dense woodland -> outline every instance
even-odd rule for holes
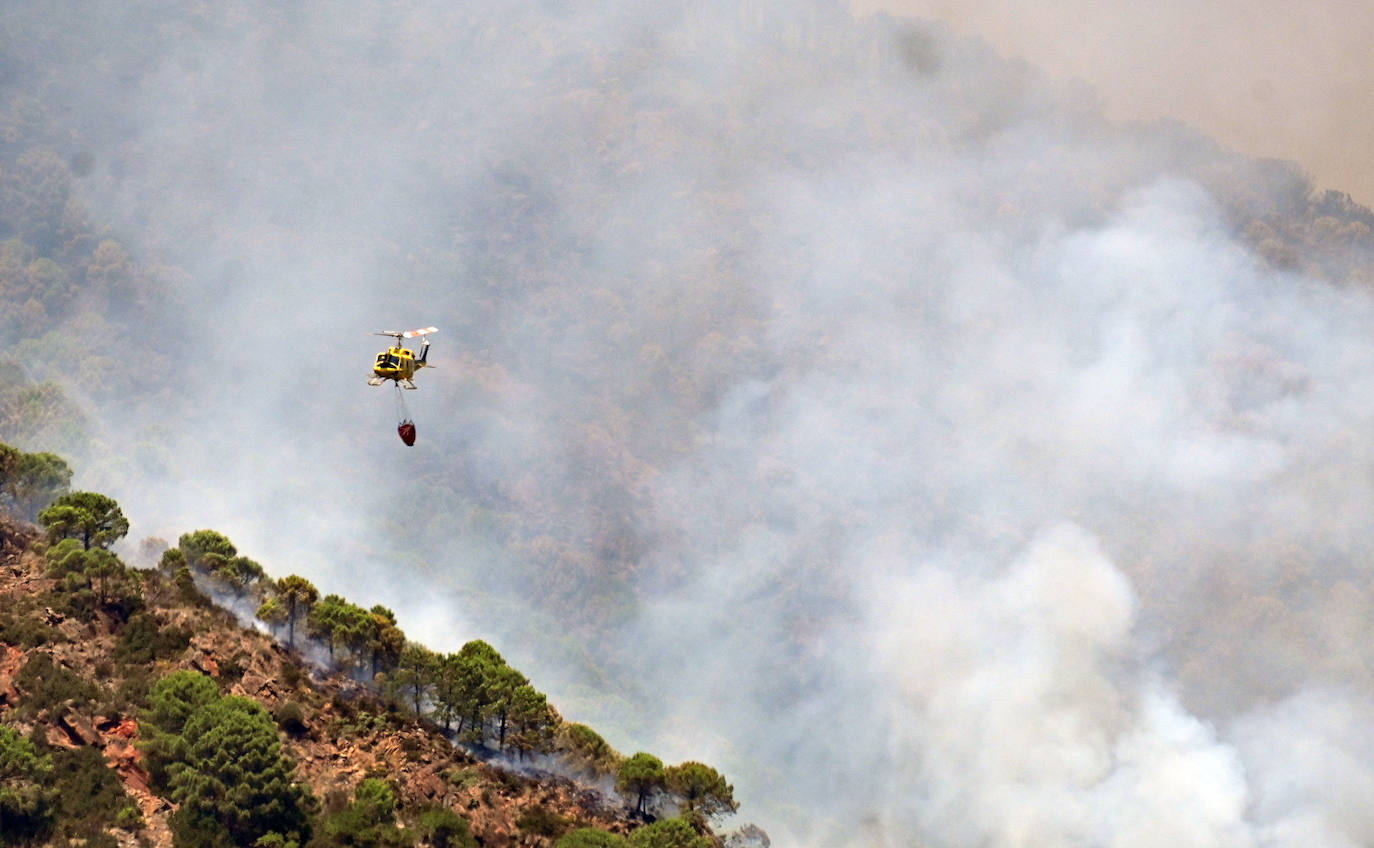
[[[853,16],[837,2],[705,4],[680,16],[631,2],[615,18],[538,2],[443,8],[383,1],[359,4],[351,21],[244,0],[217,6],[18,3],[8,16],[0,75],[0,338],[9,364],[0,383],[0,437],[45,464],[34,491],[71,481],[60,454],[125,503],[124,486],[190,500],[245,461],[262,482],[263,518],[288,533],[346,505],[350,535],[327,553],[337,573],[272,579],[217,532],[191,533],[144,563],[170,587],[181,573],[218,587],[290,645],[308,638],[338,667],[469,742],[515,756],[547,749],[563,726],[548,700],[486,643],[509,643],[603,689],[585,704],[651,691],[639,629],[656,596],[692,584],[704,568],[757,546],[769,567],[724,604],[729,620],[768,623],[714,640],[688,635],[651,665],[700,671],[714,654],[750,655],[780,678],[722,683],[786,715],[843,674],[845,648],[827,635],[857,618],[845,547],[887,509],[901,510],[919,536],[1008,554],[1028,533],[971,491],[906,488],[893,503],[838,501],[812,473],[817,450],[759,436],[775,453],[745,457],[752,436],[795,413],[790,392],[818,378],[844,383],[882,350],[855,351],[836,316],[897,315],[907,338],[954,334],[943,313],[964,270],[945,253],[949,228],[978,233],[1033,277],[1038,245],[1062,233],[1107,231],[1144,186],[1184,183],[1275,281],[1356,293],[1374,284],[1374,214],[1338,191],[1319,191],[1296,164],[1243,157],[1178,124],[1110,124],[1092,96],[928,22]],[[1374,599],[1343,489],[1339,514],[1290,528],[1271,516],[1226,536],[1204,523],[1212,502],[1103,483],[1067,513],[1110,539],[1141,594],[1142,616],[1190,706],[1209,718],[1294,691],[1310,669],[1363,690],[1373,684],[1364,611]],[[429,459],[400,473],[347,401],[313,390],[341,360],[359,387],[371,351],[352,340],[395,311],[441,327],[419,436]],[[1258,326],[1210,350],[1206,423],[1230,434],[1260,432],[1308,387],[1302,364]],[[387,607],[337,594],[380,562],[463,606],[463,618],[490,636],[443,655],[407,641]],[[1342,432],[1274,484],[1295,499],[1321,491],[1364,437]],[[72,538],[48,549],[56,568],[105,605],[122,584]],[[757,763],[750,784],[767,786],[783,767],[818,774],[790,736]],[[975,467],[984,450],[1038,464],[1037,449],[996,435],[948,460]],[[955,328],[974,337],[1020,303],[1009,298]],[[746,476],[719,484],[694,460],[713,451]],[[717,485],[746,505],[725,516],[698,495]],[[890,256],[864,256],[870,229],[902,247]],[[43,497],[9,492],[17,511],[39,520]],[[673,679],[705,699],[721,694],[684,672]],[[296,476],[272,479],[265,444]],[[926,185],[901,181],[912,173],[949,175]],[[906,433],[874,448],[899,456]],[[883,468],[841,451],[834,463]],[[611,703],[619,721],[653,723]]]

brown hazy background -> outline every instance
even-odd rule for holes
[[[1108,114],[1116,120],[1170,118],[1192,124],[1229,147],[1253,156],[1292,159],[1311,175],[1319,188],[1348,191],[1361,205],[1374,205],[1374,3],[1369,0],[1191,0],[850,0],[857,15],[878,11],[944,20],[958,32],[983,38],[1005,55],[1026,60],[1056,77],[1083,79],[1099,92]]]

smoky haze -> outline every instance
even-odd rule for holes
[[[1374,64],[1367,49],[1374,35],[1374,8],[1348,0],[1322,0],[1301,5],[1233,0],[1206,3],[1064,0],[1032,4],[992,0],[855,0],[850,6],[860,15],[879,11],[944,20],[963,33],[988,40],[1007,55],[1021,58],[1059,77],[1083,79],[1100,93],[1108,116],[1122,120],[1176,119],[1197,126],[1223,143],[1249,155],[1297,160],[1323,186],[1351,193],[1359,203],[1374,203],[1374,170],[1367,152],[1374,141],[1374,115],[1367,107],[1367,92],[1374,88]]]
[[[1241,238],[1233,202],[1293,210],[1294,169],[1257,166],[1178,126],[1115,126],[1085,85],[1060,82],[933,21],[864,17],[832,3],[608,4],[593,14],[551,3],[355,4],[349,11],[245,2],[183,12],[121,4],[20,5],[6,34],[21,65],[58,69],[40,80],[48,108],[71,115],[62,153],[90,157],[80,196],[150,259],[180,269],[176,321],[135,328],[152,343],[180,346],[174,396],[101,407],[103,450],[78,481],[114,494],[144,536],[217,528],[276,576],[296,572],[359,603],[392,605],[409,635],[441,651],[485,637],[531,677],[567,717],[598,727],[617,748],[715,764],[777,844],[1237,846],[1366,844],[1374,836],[1368,567],[1374,418],[1374,309],[1366,290],[1276,268]],[[391,391],[364,385],[379,330],[440,326],[420,390],[406,395],[420,434],[415,449],[399,445]]]

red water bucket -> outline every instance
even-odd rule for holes
[[[416,429],[414,424],[409,421],[404,421],[398,427],[398,433],[402,441],[408,446],[413,446],[416,439]]]

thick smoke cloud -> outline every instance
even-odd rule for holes
[[[831,3],[706,4],[682,16],[637,2],[587,14],[548,4],[366,5],[346,19],[322,8],[237,4],[162,42],[122,6],[91,6],[38,32],[73,56],[65,88],[47,93],[70,108],[94,163],[81,191],[186,274],[184,326],[145,328],[188,339],[177,402],[104,411],[117,460],[86,471],[86,483],[116,495],[143,534],[215,527],[277,575],[294,571],[360,602],[393,605],[407,633],[441,650],[488,638],[569,716],[601,728],[618,748],[716,764],[778,845],[1359,845],[1374,825],[1358,803],[1374,779],[1368,574],[1374,308],[1366,293],[1275,270],[1248,249],[1200,174],[1236,161],[1189,133],[1112,127],[1083,86],[1060,86],[934,24],[853,18]],[[408,397],[421,434],[413,451],[394,440],[392,399],[363,385],[379,328],[440,325],[423,389]],[[87,71],[77,43],[114,32],[159,51],[100,55],[109,77]],[[1280,206],[1284,183],[1257,170],[1237,188]],[[151,432],[162,432],[160,471],[128,459]]]
[[[1224,233],[1216,211],[1194,186],[1168,181],[1142,187],[1102,226],[1077,229],[1050,223],[1029,239],[1003,219],[926,218],[915,233],[884,231],[884,222],[912,222],[968,187],[913,171],[882,171],[882,184],[856,185],[843,214],[798,185],[771,194],[813,236],[812,279],[800,286],[779,279],[771,340],[810,368],[736,389],[723,404],[709,444],[660,486],[660,499],[700,576],[651,609],[645,643],[681,646],[665,663],[674,697],[709,715],[723,701],[721,724],[749,715],[729,737],[761,740],[769,761],[790,762],[807,796],[849,801],[841,829],[867,819],[874,842],[899,845],[911,833],[937,845],[1101,844],[1158,845],[1356,844],[1369,821],[1342,799],[1370,779],[1369,760],[1346,756],[1331,778],[1299,777],[1268,755],[1311,731],[1306,709],[1267,706],[1275,696],[1305,701],[1307,681],[1366,682],[1364,651],[1329,630],[1321,602],[1295,617],[1243,626],[1236,606],[1283,594],[1275,582],[1297,579],[1311,598],[1348,574],[1366,542],[1356,516],[1370,498],[1365,474],[1346,474],[1348,437],[1369,423],[1367,381],[1349,366],[1367,360],[1368,299],[1270,273]],[[1327,573],[1288,573],[1282,546],[1239,560],[1240,552],[1266,538],[1302,540],[1327,559]],[[872,261],[901,265],[925,296],[856,284]],[[1371,736],[1352,721],[1331,721],[1334,748],[1366,751]],[[1337,716],[1368,701],[1348,691],[1328,704]],[[1320,654],[1331,649],[1362,670],[1334,672]]]
[[[906,720],[892,725],[896,764],[906,763],[904,785],[923,786],[928,799],[916,808],[916,822],[894,822],[896,831],[941,833],[945,844],[1019,844],[1029,839],[1057,844],[1244,845],[1245,783],[1239,756],[1217,743],[1210,730],[1183,711],[1153,678],[1129,673],[1133,597],[1129,584],[1090,537],[1074,526],[1047,530],[1005,573],[990,581],[967,581],[945,569],[929,566],[898,585],[875,586],[875,605],[890,618],[876,624],[894,641],[878,645],[877,672],[891,682]],[[907,800],[891,798],[891,810],[913,809]]]

